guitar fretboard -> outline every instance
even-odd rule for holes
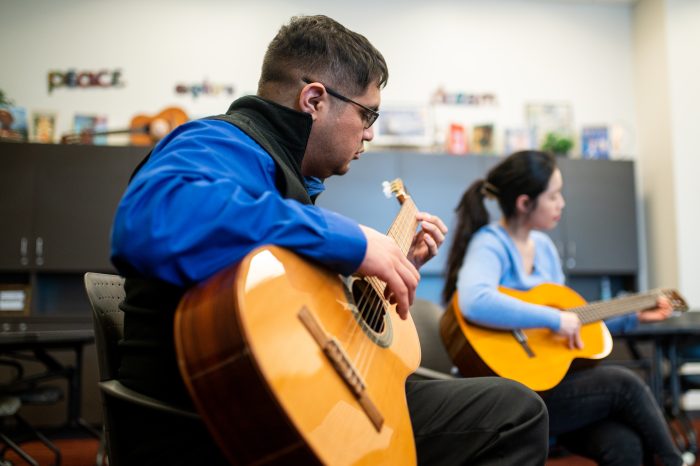
[[[400,211],[389,229],[387,235],[395,240],[404,255],[408,254],[418,223],[415,216],[418,212],[417,208],[411,198],[406,196],[403,201]]]
[[[659,296],[664,293],[660,290],[654,290],[647,293],[640,294],[618,298],[608,301],[601,301],[590,303],[584,306],[567,309],[567,311],[575,312],[581,320],[582,324],[586,324],[637,311],[648,309],[655,307]]]

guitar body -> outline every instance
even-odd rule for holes
[[[411,424],[406,403],[404,385],[407,377],[420,363],[420,347],[412,319],[401,321],[392,306],[381,313],[382,323],[364,320],[347,289],[345,279],[281,248],[269,246],[256,249],[235,266],[224,270],[188,292],[180,303],[175,318],[175,338],[180,370],[198,410],[217,443],[232,464],[317,464],[346,465],[415,464],[416,460]],[[363,405],[319,343],[319,333],[337,342],[363,381]]]
[[[490,376],[495,375],[515,380],[536,391],[546,391],[556,386],[565,377],[575,359],[599,360],[608,355],[612,349],[612,337],[602,321],[582,325],[581,336],[585,346],[581,349],[569,349],[565,338],[547,329],[522,329],[527,338],[527,343],[535,356],[530,356],[510,331],[487,328],[468,322],[463,316],[458,303],[458,296],[456,292],[441,320],[441,335],[449,355],[464,376]],[[543,284],[525,292],[501,287],[501,292],[530,303],[544,305],[564,310],[585,305],[585,300],[571,288],[555,284]]]

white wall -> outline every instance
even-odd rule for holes
[[[561,101],[573,103],[575,126],[596,123],[620,123],[634,130],[634,100],[632,91],[631,34],[631,11],[627,5],[573,4],[515,0],[436,1],[392,0],[382,2],[359,0],[349,4],[312,0],[243,2],[238,0],[164,1],[0,0],[0,34],[3,51],[0,87],[19,104],[30,109],[59,110],[59,132],[69,130],[75,112],[108,114],[111,127],[125,127],[136,112],[153,113],[169,104],[181,105],[192,117],[222,112],[228,107],[229,97],[201,97],[196,100],[174,94],[176,83],[201,83],[205,78],[214,83],[233,83],[240,92],[254,92],[264,49],[277,30],[291,15],[325,13],[367,36],[382,51],[390,67],[390,82],[384,93],[385,104],[423,104],[440,84],[451,92],[496,93],[501,105],[495,109],[484,109],[484,119],[493,118],[499,128],[524,124],[524,102]],[[120,90],[90,89],[47,91],[46,79],[49,69],[122,69],[127,86]]]
[[[698,203],[700,196],[698,177],[700,173],[700,153],[698,142],[700,131],[700,55],[697,48],[700,43],[700,2],[689,0],[667,0],[668,45],[672,133],[674,157],[674,190],[677,215],[677,229],[679,286],[693,303],[700,303],[700,210]]]
[[[168,105],[180,105],[193,117],[226,111],[230,97],[185,97],[174,94],[175,84],[209,82],[235,85],[239,94],[254,91],[265,46],[283,23],[296,14],[325,13],[367,36],[384,54],[390,67],[390,83],[383,93],[384,105],[425,103],[439,85],[452,92],[496,93],[500,104],[496,109],[479,109],[485,119],[494,119],[499,134],[503,127],[524,124],[524,103],[542,101],[571,102],[576,127],[595,123],[620,124],[631,130],[630,156],[638,158],[648,222],[641,234],[649,239],[650,285],[680,286],[693,303],[700,303],[700,290],[692,289],[700,277],[700,248],[694,244],[699,222],[693,202],[698,198],[698,183],[693,180],[699,163],[693,152],[699,110],[697,45],[699,9],[697,0],[639,0],[636,5],[594,2],[559,2],[531,0],[391,0],[383,1],[357,0],[351,4],[312,0],[265,0],[253,3],[236,0],[121,0],[0,0],[0,41],[3,45],[0,86],[16,103],[29,109],[57,110],[59,133],[70,130],[74,112],[108,114],[110,128],[126,127],[135,113],[153,114]],[[46,80],[49,70],[121,68],[127,85],[124,89],[59,89],[48,95]]]

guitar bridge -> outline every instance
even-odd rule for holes
[[[517,341],[523,348],[527,355],[531,358],[535,357],[534,353],[528,344],[527,337],[521,329],[513,329],[512,333]]]
[[[302,307],[298,314],[299,318],[317,343],[333,366],[335,370],[351,391],[375,428],[379,433],[383,424],[384,420],[382,415],[367,394],[366,389],[366,385],[363,379],[356,369],[340,343],[334,338],[328,336],[314,316],[306,307]]]

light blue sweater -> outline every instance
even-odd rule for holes
[[[547,283],[564,284],[565,279],[558,253],[550,237],[540,231],[531,231],[531,237],[535,244],[534,266],[531,275],[525,272],[520,255],[512,239],[503,227],[494,222],[479,229],[472,238],[458,276],[457,287],[459,294],[459,304],[464,315],[470,320],[481,325],[501,329],[524,328],[548,328],[554,331],[560,330],[560,311],[549,307],[527,303],[499,292],[497,288],[503,286],[520,290],[528,290],[540,284]],[[633,328],[639,323],[635,314],[605,320],[612,334],[620,334]]]

